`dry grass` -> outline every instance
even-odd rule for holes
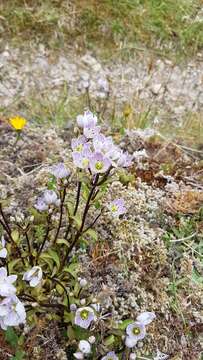
[[[42,0],[2,0],[0,6],[0,30],[4,39],[23,44],[32,40],[45,43],[52,48],[60,48],[65,46],[74,42],[77,48],[90,48],[96,51],[99,49],[104,52],[120,48],[125,52],[136,50],[137,46],[150,48],[159,53],[164,54],[175,53],[179,55],[195,55],[201,48],[203,44],[203,25],[199,15],[202,4],[201,0],[108,0]]]

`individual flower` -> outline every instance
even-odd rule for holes
[[[74,152],[81,152],[85,149],[83,148],[88,148],[89,150],[90,146],[87,142],[87,140],[85,136],[82,135],[77,138],[72,139],[71,143],[71,147]]]
[[[47,208],[51,205],[59,206],[60,202],[60,199],[58,199],[57,194],[52,190],[45,190],[43,194],[38,199],[36,205],[35,203],[35,208],[40,211],[44,211],[49,209]]]
[[[125,167],[130,167],[132,164],[133,156],[126,152],[122,152],[121,151],[120,156],[117,162],[117,166],[120,167],[127,168]]]
[[[36,204],[33,206],[39,211],[44,211],[48,210],[48,206],[44,201],[43,197],[39,197],[37,200]]]
[[[80,351],[84,354],[89,354],[91,351],[91,346],[89,342],[85,340],[81,340],[79,343],[78,347]]]
[[[94,149],[96,152],[100,152],[102,153],[110,159],[113,160],[117,160],[120,155],[121,151],[118,146],[114,145],[112,137],[106,137],[102,134],[99,134],[93,138],[93,145]]]
[[[117,356],[114,351],[110,351],[112,352],[108,352],[104,357],[103,356],[101,360],[119,360]]]
[[[111,161],[101,153],[97,152],[95,153],[94,153],[90,160],[90,168],[93,174],[94,173],[104,173],[109,169],[111,165]]]
[[[126,331],[127,337],[130,337],[132,341],[135,341],[135,343],[140,340],[144,338],[146,334],[146,332],[145,325],[137,321],[135,321],[127,326]]]
[[[24,273],[23,278],[23,280],[28,281],[31,287],[35,287],[40,284],[40,283],[42,279],[42,270],[40,266],[34,266],[33,268]]]
[[[120,215],[125,213],[126,211],[126,209],[124,199],[120,198],[118,199],[117,199],[111,202],[111,203],[108,207],[114,217],[118,217]]]
[[[8,326],[17,326],[26,322],[26,314],[24,306],[17,297],[18,296],[12,295],[14,296],[7,297],[0,302],[0,325],[3,330],[6,330]]]
[[[82,152],[72,152],[73,161],[75,165],[79,168],[83,169],[87,169],[89,166],[90,159],[92,155],[92,153],[89,149],[85,148]]]
[[[91,322],[95,319],[95,315],[93,309],[89,307],[84,307],[77,309],[75,315],[75,324],[81,327],[86,329],[90,326]]]
[[[70,171],[67,169],[63,163],[59,163],[57,164],[56,164],[51,167],[50,166],[49,172],[56,177],[56,178],[61,179],[68,177],[70,175]]]
[[[91,139],[95,137],[95,136],[99,134],[101,128],[99,127],[101,126],[85,126],[83,132],[86,138]]]
[[[5,297],[11,296],[15,294],[16,293],[16,289],[14,285],[13,284],[16,280],[17,279],[17,275],[11,275],[7,276],[7,272],[6,268],[2,267],[0,269],[0,296]]]
[[[96,125],[97,123],[97,117],[90,111],[86,111],[85,110],[84,115],[78,115],[76,119],[78,126],[82,128],[87,127],[92,127]]]
[[[54,204],[58,204],[58,198],[56,193],[54,192],[56,191],[50,190],[45,190],[45,192],[43,194],[43,198],[44,202],[48,205]]]
[[[0,258],[6,258],[7,256],[7,250],[5,246],[6,244],[3,234],[1,238],[0,251]]]
[[[22,130],[26,124],[27,122],[27,120],[19,116],[15,116],[17,117],[13,117],[9,119],[9,121],[12,126],[15,130]]]
[[[137,321],[143,324],[143,325],[147,325],[151,323],[156,317],[155,313],[153,312],[144,312],[139,315],[137,317],[136,321]]]

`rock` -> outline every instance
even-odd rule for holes
[[[162,92],[163,92],[162,84],[160,83],[156,83],[158,84],[154,84],[151,86],[151,90],[154,95],[157,95],[161,93]]]

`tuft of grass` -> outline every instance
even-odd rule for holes
[[[66,87],[64,87],[57,96],[53,97],[53,94],[49,93],[40,94],[34,93],[27,95],[25,99],[20,98],[16,100],[13,104],[8,107],[4,107],[0,108],[0,113],[3,118],[9,118],[13,114],[21,114],[32,123],[55,126],[60,127],[64,127],[69,126],[70,122],[76,118],[79,113],[83,113],[84,109],[87,105],[87,101],[85,95],[75,97],[69,95]]]
[[[26,41],[34,40],[43,42],[52,47],[60,47],[75,43],[78,47],[94,49],[96,52],[99,49],[104,52],[109,51],[113,54],[114,50],[118,49],[125,52],[136,50],[138,46],[150,48],[155,52],[169,54],[173,52],[184,56],[188,55],[193,56],[203,47],[203,23],[199,15],[202,5],[202,0],[102,0],[77,0],[73,1],[59,0],[2,0],[0,4],[0,28],[4,38],[23,44]]]

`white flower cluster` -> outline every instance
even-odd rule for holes
[[[26,314],[24,306],[15,294],[16,294],[16,289],[13,283],[17,280],[17,275],[11,275],[7,276],[7,272],[6,268],[2,267],[0,269],[0,295],[3,299],[0,302],[0,327],[4,330],[6,330],[8,326],[17,326],[26,322]]]
[[[5,267],[0,267],[0,297],[2,298],[0,301],[0,326],[4,331],[10,326],[17,326],[25,323],[26,319],[26,313],[25,308],[23,304],[16,295],[16,288],[14,284],[17,279],[17,275],[8,275]],[[35,266],[26,272],[23,277],[23,280],[28,281],[30,286],[34,287],[41,283],[42,277],[42,271],[39,266]]]

